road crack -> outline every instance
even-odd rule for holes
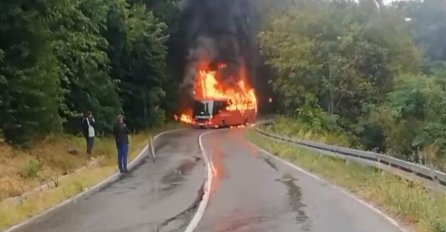
[[[157,226],[156,230],[154,231],[159,232],[160,232],[162,228],[166,227],[168,224],[176,220],[182,216],[187,214],[192,211],[196,209],[201,201],[204,195],[204,187],[205,183],[203,183],[199,189],[198,192],[196,199],[194,200],[190,206],[176,215],[168,219],[167,219]]]

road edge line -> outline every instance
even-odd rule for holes
[[[251,144],[264,153],[280,161],[290,167],[304,174],[309,176],[326,185],[334,189],[355,200],[366,207],[373,211],[375,213],[384,218],[388,221],[399,230],[402,232],[409,232],[409,230],[408,230],[402,226],[394,219],[377,208],[371,204],[357,197],[351,193],[341,187],[339,187],[318,176],[307,171],[288,161],[274,155],[250,141],[248,140]]]
[[[105,185],[117,180],[121,174],[118,172],[116,172],[104,180],[89,188],[82,192],[67,199],[60,203],[41,212],[22,222],[4,230],[1,232],[12,232],[26,225],[35,221],[64,206],[74,202],[78,199],[82,197],[95,192]],[[129,170],[133,169],[136,164],[144,157],[144,153],[149,149],[149,145],[145,145],[140,152],[128,165]],[[160,136],[177,131],[183,130],[186,128],[182,128],[178,129],[174,129],[161,132],[156,135],[153,140],[153,146],[155,146],[155,142]]]
[[[213,165],[205,150],[202,142],[202,138],[207,135],[212,133],[216,131],[207,131],[209,132],[205,132],[200,135],[198,141],[201,152],[202,155],[206,164],[206,169],[204,194],[196,212],[195,213],[192,219],[185,230],[185,232],[192,232],[195,230],[203,216],[209,200],[210,196],[213,177]]]

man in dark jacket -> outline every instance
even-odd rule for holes
[[[85,115],[82,121],[82,128],[83,134],[86,140],[87,148],[87,154],[91,154],[94,145],[95,133],[95,125],[96,127],[94,116],[93,118],[92,112],[88,111]]]
[[[127,167],[127,163],[129,148],[129,140],[128,138],[129,130],[124,122],[124,118],[122,115],[118,115],[117,120],[114,126],[113,130],[117,149],[118,155],[118,166],[121,173],[126,172],[128,172]]]

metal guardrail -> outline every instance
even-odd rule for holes
[[[421,165],[398,159],[394,157],[389,156],[373,152],[365,151],[354,149],[342,147],[334,145],[330,145],[303,140],[286,136],[283,136],[267,132],[256,127],[255,130],[259,133],[265,136],[289,143],[309,147],[320,150],[327,151],[351,157],[367,160],[373,161],[391,166],[402,170],[406,172],[415,174],[420,177],[437,183],[441,185],[446,186],[446,173],[431,169],[425,166]]]

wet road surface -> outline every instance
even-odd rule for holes
[[[214,232],[241,231],[269,232],[273,231],[288,232],[325,232],[329,231],[350,232],[396,232],[400,230],[384,218],[363,205],[337,190],[272,158],[249,143],[244,137],[245,129],[237,130],[223,130],[212,133],[203,138],[204,148],[212,160],[215,171],[210,199],[205,213],[196,231],[203,232],[210,231]]]
[[[238,231],[269,232],[275,231],[284,232],[324,232],[328,231],[351,232],[395,232],[400,231],[381,216],[344,194],[270,157],[249,143],[244,137],[245,129],[217,130],[203,137],[203,145],[213,164],[214,175],[210,199],[205,212],[196,230],[200,232],[215,232]],[[204,130],[187,129],[163,135],[157,142],[156,147],[157,161],[155,165],[148,157],[133,171],[119,180],[105,187],[100,191],[54,211],[41,219],[15,231],[24,232],[32,231],[59,232],[116,232],[184,231],[195,212],[201,196],[205,171],[203,161],[198,144],[198,137]]]
[[[168,231],[183,231],[193,215],[193,209],[187,211],[197,199],[201,187],[203,183],[205,170],[201,153],[198,144],[198,136],[204,131],[187,129],[162,135],[156,142],[156,153],[157,157],[155,165],[148,157],[133,171],[125,175],[119,180],[105,187],[100,191],[59,209],[39,220],[15,231],[20,232],[114,232],[128,231],[135,232]]]

